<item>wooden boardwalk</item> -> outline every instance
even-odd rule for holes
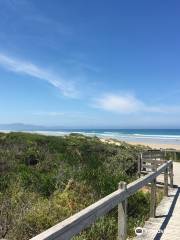
[[[119,189],[108,195],[84,209],[32,238],[31,240],[65,240],[72,239],[72,237],[76,235],[96,221],[100,217],[106,214],[115,207],[118,206],[118,240],[123,240],[127,239],[127,199],[134,194],[140,189],[148,184],[151,184],[150,213],[151,218],[146,222],[143,228],[144,230],[142,235],[133,239],[152,240],[180,240],[180,199],[179,195],[180,189],[180,163],[174,162],[172,160],[166,161],[159,159],[162,152],[153,150],[153,152],[148,151],[140,159],[138,166],[139,172],[141,175],[141,168],[146,170],[145,176],[143,176],[135,181],[127,185],[125,182],[120,182]],[[156,209],[156,179],[164,184],[164,198]],[[173,164],[174,166],[174,188],[173,185]],[[169,190],[168,187],[168,173],[170,178]]]
[[[155,218],[151,218],[147,221],[146,222],[143,228],[144,228],[144,232],[143,236],[136,237],[135,239],[150,240],[180,240],[180,186],[180,163],[174,162],[174,183],[175,187],[173,189],[169,188],[169,192],[168,197],[164,197],[160,204],[158,206],[156,210],[156,216]],[[158,176],[158,181],[162,180],[162,176]]]
[[[123,240],[127,239],[127,202],[128,198],[134,194],[140,189],[150,183],[151,183],[151,191],[150,212],[152,216],[154,216],[155,204],[155,196],[156,188],[155,179],[163,173],[164,173],[164,186],[165,194],[167,193],[168,187],[167,177],[169,172],[171,184],[173,179],[172,170],[173,162],[170,160],[165,162],[156,168],[156,171],[152,171],[144,176],[131,183],[127,184],[124,182],[120,182],[119,189],[108,195],[91,205],[84,209],[61,222],[48,229],[36,236],[30,240],[65,240],[72,239],[72,237],[79,233],[97,220],[100,217],[106,214],[115,207],[118,206],[118,240]],[[150,167],[148,164],[148,168]]]

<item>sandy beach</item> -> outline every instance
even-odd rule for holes
[[[180,145],[178,144],[169,144],[153,143],[141,142],[137,142],[125,141],[128,143],[134,145],[141,145],[148,146],[154,149],[173,149],[180,150]],[[104,142],[111,144],[121,145],[122,141],[116,140],[117,139],[105,138],[100,138],[101,141]]]
[[[141,143],[133,142],[128,142],[129,144],[136,145],[140,145],[138,144],[148,146],[155,149],[161,149],[159,148],[166,149],[173,149],[180,150],[180,145],[176,144],[178,145],[174,144],[167,144],[153,143],[147,143],[139,142]]]

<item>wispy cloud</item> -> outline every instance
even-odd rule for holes
[[[138,112],[155,113],[180,113],[180,106],[175,106],[155,105],[150,105],[145,103],[134,96],[135,95],[129,94],[123,94],[119,95],[113,94],[106,94],[102,96],[95,99],[93,106],[104,110],[123,114],[138,113]]]
[[[1,66],[8,70],[16,73],[28,75],[35,78],[43,80],[47,82],[54,87],[60,90],[63,95],[67,97],[77,97],[78,93],[78,92],[75,88],[73,83],[70,81],[61,77],[56,75],[56,74],[51,72],[32,63],[17,59],[11,57],[4,54],[0,53],[0,66]]]
[[[1,18],[2,20],[0,25],[1,27],[0,36],[3,35],[8,39],[13,37],[14,42],[10,44],[21,47],[20,43],[24,40],[28,44],[29,40],[31,43],[33,40],[33,45],[41,47],[47,47],[54,49],[59,49],[59,42],[66,39],[72,38],[73,30],[70,25],[65,23],[63,19],[59,20],[53,18],[46,14],[33,3],[33,1],[25,0],[8,0],[2,1],[0,0]],[[6,42],[1,42],[2,49]],[[9,27],[3,27],[7,25]],[[46,41],[43,39],[46,38]]]

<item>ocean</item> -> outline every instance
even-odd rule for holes
[[[180,129],[64,129],[66,130],[58,129],[48,130],[48,129],[44,131],[25,131],[27,132],[31,132],[43,134],[48,135],[60,136],[65,135],[72,133],[79,133],[90,136],[95,136],[103,138],[112,138],[123,141],[132,142],[143,143],[141,142],[148,143],[170,144],[173,144],[180,145]],[[5,132],[4,130],[1,131]],[[8,132],[10,131],[5,131]]]

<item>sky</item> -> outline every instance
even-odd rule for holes
[[[180,0],[171,1],[155,0],[148,1],[140,0],[130,0],[126,1],[116,0],[68,0],[0,0],[0,123],[20,123],[40,125],[85,128],[180,128]]]

